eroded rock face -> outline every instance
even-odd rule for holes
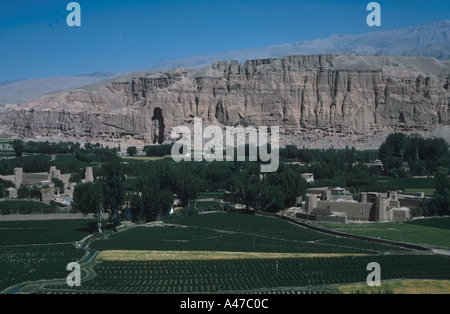
[[[284,133],[284,138],[294,140],[300,134],[320,130],[326,134],[352,134],[357,137],[364,138],[380,132],[403,131],[425,132],[441,125],[450,126],[450,64],[430,58],[347,55],[319,55],[315,56],[290,56],[280,59],[249,60],[245,64],[216,62],[209,67],[198,70],[187,70],[180,68],[165,72],[142,73],[82,89],[61,92],[43,96],[15,110],[0,113],[1,132],[28,137],[43,136],[59,136],[97,140],[105,140],[117,138],[134,138],[150,144],[155,138],[155,125],[163,125],[166,140],[172,128],[179,125],[191,125],[194,117],[202,117],[205,124],[228,125],[280,126]],[[160,111],[163,117],[154,115]]]

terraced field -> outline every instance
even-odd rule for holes
[[[212,213],[167,220],[165,224],[137,226],[92,242],[90,248],[102,251],[98,257],[101,261],[95,268],[97,277],[76,289],[79,293],[109,293],[113,292],[130,293],[244,293],[338,293],[337,285],[364,282],[367,276],[367,264],[374,261],[380,263],[384,280],[400,278],[423,279],[450,279],[450,265],[447,258],[441,256],[419,255],[402,248],[324,234],[275,218],[237,214]],[[64,289],[64,285],[47,287],[53,292]]]
[[[50,245],[34,246],[0,247],[0,292],[10,286],[23,282],[40,280],[45,279],[63,278],[67,276],[66,266],[68,263],[80,260],[85,253],[81,250],[77,249],[71,244],[62,244],[58,245]]]
[[[427,218],[410,221],[405,223],[399,222],[378,223],[360,224],[349,224],[345,225],[327,224],[328,227],[341,231],[355,234],[371,236],[371,237],[380,238],[419,244],[425,244],[435,246],[450,248],[450,218]]]
[[[281,291],[294,291],[299,288],[314,291],[332,285],[365,282],[368,273],[366,267],[368,263],[375,261],[381,265],[383,280],[400,278],[407,279],[450,279],[450,265],[447,258],[438,256],[416,256],[400,255],[398,256],[382,256],[323,258],[250,259],[244,260],[199,260],[139,262],[103,262],[94,268],[98,276],[93,280],[82,284],[76,291],[87,293],[91,292],[102,293],[118,292],[123,293],[231,293],[254,292],[261,290],[274,292]],[[68,288],[64,285],[53,286],[49,291]]]
[[[443,218],[437,218],[419,219],[408,222],[408,224],[414,225],[423,226],[441,229],[450,230],[450,217],[447,217]]]
[[[337,237],[321,233],[292,224],[277,218],[227,213],[210,213],[184,218],[168,219],[165,225],[152,227],[140,226],[118,233],[111,235],[106,239],[102,239],[92,243],[91,248],[98,251],[109,250],[152,250],[185,251],[214,251],[247,252],[305,253],[357,253],[376,254],[393,250],[403,250],[400,248],[358,240]]]
[[[341,285],[364,283],[369,273],[366,268],[370,262],[380,263],[382,280],[411,279],[450,280],[450,259],[444,256],[404,249],[398,247],[342,237],[337,237],[308,229],[277,218],[226,213],[210,213],[200,215],[170,219],[164,222],[139,225],[128,224],[121,227],[117,233],[105,232],[90,239],[88,247],[92,252],[87,264],[82,263],[81,268],[87,275],[83,277],[81,287],[69,288],[65,282],[67,260],[80,258],[85,252],[65,243],[50,245],[50,238],[55,242],[55,235],[45,234],[42,230],[52,230],[49,225],[41,229],[42,234],[38,237],[39,224],[22,225],[37,237],[30,242],[48,242],[42,246],[32,246],[37,251],[29,250],[29,242],[22,251],[19,246],[20,241],[11,236],[8,241],[14,246],[1,248],[0,252],[10,263],[3,268],[10,268],[17,276],[6,276],[15,280],[2,282],[3,287],[18,282],[41,279],[60,278],[60,281],[47,281],[25,285],[15,292],[39,293],[341,293],[338,289]],[[66,226],[62,223],[53,230],[59,230],[61,239],[69,241],[89,234],[87,226]],[[23,277],[20,276],[32,267],[35,271]]]
[[[80,260],[85,254],[84,250],[77,249],[74,245],[76,241],[80,240],[90,234],[89,229],[89,220],[56,220],[52,221],[16,221],[0,222],[0,292],[13,285],[29,281],[33,281],[46,279],[63,278],[67,276],[66,266],[68,263]]]
[[[66,243],[71,243],[80,240],[91,233],[92,227],[95,221],[80,219],[75,219],[73,220],[53,220],[31,221],[0,221],[0,247],[5,246],[24,245],[43,244]]]

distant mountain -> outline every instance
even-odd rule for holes
[[[354,54],[404,56],[422,56],[431,57],[441,60],[450,60],[450,20],[438,22],[392,30],[376,31],[360,35],[334,35],[326,39],[320,39],[266,47],[245,49],[202,56],[194,56],[182,59],[167,61],[146,69],[148,71],[163,71],[180,66],[190,69],[198,69],[209,66],[216,61],[226,61],[237,60],[240,64],[248,60],[275,58],[280,58],[291,55],[311,55]],[[12,82],[0,82],[0,103],[13,104],[27,102],[41,95],[56,91],[76,88],[110,79],[117,75],[105,71],[73,76],[54,77],[29,80],[20,80]]]
[[[450,91],[448,87],[450,74],[450,63],[427,57],[405,56],[381,56],[354,54],[334,55],[299,55],[280,58],[249,60],[244,63],[218,61],[205,68],[189,70],[179,67],[165,71],[128,73],[121,76],[72,90],[60,91],[41,96],[17,108],[6,108],[0,112],[0,135],[4,138],[21,136],[25,138],[74,139],[93,142],[112,143],[123,140],[129,145],[141,145],[168,140],[174,128],[181,125],[192,128],[196,117],[202,118],[204,125],[225,126],[280,126],[281,145],[291,144],[301,147],[324,148],[333,147],[337,148],[354,147],[358,149],[376,149],[390,132],[418,133],[424,136],[440,136],[450,142]]]
[[[96,71],[98,72],[90,73],[75,75],[78,77],[94,77],[98,78],[105,79],[111,78],[116,76],[119,75],[118,73],[101,71]]]
[[[149,70],[165,70],[180,66],[191,69],[206,67],[215,61],[227,61],[236,60],[241,63],[247,60],[273,58],[281,58],[288,55],[343,54],[358,54],[404,56],[424,56],[444,60],[450,59],[450,20],[391,30],[376,31],[359,35],[334,35],[326,39],[320,39],[259,48],[245,49],[202,56],[196,56],[160,63]]]
[[[85,74],[74,76],[64,76],[25,80],[19,80],[12,82],[0,82],[0,103],[9,104],[14,104],[27,102],[38,96],[52,92],[61,90],[72,89],[106,80],[117,76],[113,73],[105,72],[97,72],[93,73]]]
[[[18,82],[26,80],[24,79],[17,79],[19,80],[9,81],[4,81],[0,82],[0,86],[9,84]]]

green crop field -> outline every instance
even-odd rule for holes
[[[388,239],[397,241],[401,241],[419,244],[424,244],[437,246],[450,247],[450,218],[436,218],[434,219],[428,219],[416,220],[405,223],[397,223],[393,222],[385,223],[356,224],[340,225],[327,224],[328,227],[341,231],[378,238]]]
[[[434,178],[411,178],[407,177],[403,178],[387,177],[379,177],[373,176],[369,178],[369,183],[383,183],[387,185],[393,185],[401,187],[405,189],[412,189],[418,191],[422,189],[430,190],[434,190],[435,186],[435,182]]]
[[[22,245],[43,244],[64,243],[68,243],[80,240],[89,235],[92,229],[92,225],[93,221],[84,219],[76,219],[72,220],[55,220],[33,221],[0,221],[0,247],[5,246]]]
[[[76,249],[74,245],[70,244],[63,244],[59,245],[25,246],[0,247],[0,292],[8,287],[22,282],[57,278],[63,278],[67,276],[66,265],[72,262],[77,261],[83,257],[84,253],[82,250]]]
[[[251,292],[276,292],[280,290],[296,291],[302,288],[311,291],[324,289],[328,292],[335,292],[329,285],[364,282],[368,274],[366,267],[371,262],[376,262],[381,265],[383,280],[400,278],[431,279],[450,279],[450,264],[448,258],[437,256],[416,256],[401,255],[397,256],[321,258],[310,259],[294,258],[276,260],[272,259],[256,260],[183,261],[133,262],[104,262],[95,267],[98,276],[72,291],[106,293],[212,293],[216,292],[239,293],[244,291]],[[47,287],[48,291],[54,291],[68,289],[63,285]]]
[[[335,237],[310,230],[276,218],[248,215],[225,213],[211,213],[187,217],[168,219],[169,226],[161,227],[137,227],[118,233],[110,235],[107,239],[99,240],[92,243],[91,248],[97,250],[142,250],[215,251],[297,253],[368,253],[372,254],[392,250],[401,250],[400,248],[363,241]]]
[[[408,222],[408,224],[422,226],[436,228],[441,229],[450,230],[450,217],[445,217],[447,218],[437,218],[419,219]]]
[[[378,262],[381,267],[382,280],[412,279],[450,280],[450,265],[448,257],[430,254],[422,254],[398,247],[331,235],[311,230],[277,218],[231,213],[209,213],[168,219],[162,223],[151,223],[143,225],[128,224],[123,226],[116,232],[108,231],[90,238],[87,249],[77,249],[72,243],[90,234],[92,221],[88,220],[4,222],[0,223],[1,288],[14,287],[3,291],[26,293],[242,293],[339,293],[338,286],[365,282],[368,274],[366,267],[371,262]],[[70,262],[86,259],[88,249],[90,258],[81,264],[84,275],[81,286],[69,288],[64,280],[67,273],[65,266]],[[446,232],[445,221],[440,221],[436,226],[444,224],[442,229],[411,224],[402,224],[414,228],[430,228]],[[39,284],[26,282],[41,280]],[[58,277],[59,281],[49,280]]]
[[[0,292],[10,286],[24,282],[46,279],[63,278],[67,275],[66,267],[68,263],[80,260],[85,255],[85,251],[75,247],[74,243],[89,235],[92,221],[84,219],[80,220],[59,220],[37,221],[4,221],[0,222]]]

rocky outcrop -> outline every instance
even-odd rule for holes
[[[155,125],[163,129],[166,140],[172,127],[191,124],[194,117],[201,117],[206,124],[229,125],[280,126],[286,143],[301,140],[301,134],[314,134],[319,130],[323,136],[340,134],[356,136],[363,140],[382,132],[401,131],[427,132],[439,126],[450,126],[450,64],[432,58],[353,55],[316,55],[312,56],[289,56],[279,59],[250,60],[243,64],[222,62],[216,62],[210,66],[199,70],[187,70],[180,68],[164,72],[136,73],[84,88],[45,95],[15,110],[10,110],[0,114],[1,132],[28,137],[43,136],[71,137],[80,139],[105,140],[122,138],[139,139],[146,143],[157,139]]]

